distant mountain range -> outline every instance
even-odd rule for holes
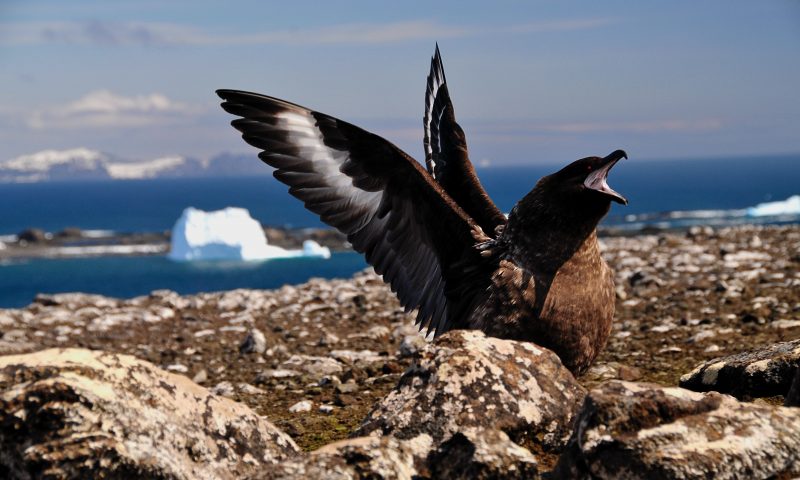
[[[176,155],[144,160],[126,160],[113,155],[85,148],[78,148],[66,150],[46,150],[6,160],[0,162],[0,183],[23,183],[94,179],[103,180],[168,178],[183,177],[209,177],[253,175],[264,175],[270,172],[253,154],[235,154],[223,153],[207,160],[203,160]]]

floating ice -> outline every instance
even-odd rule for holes
[[[305,240],[303,243],[303,256],[321,257],[327,259],[331,256],[330,250],[328,247],[324,247],[312,240]]]
[[[261,224],[252,218],[246,209],[229,207],[222,210],[207,212],[190,207],[185,209],[173,228],[169,258],[178,261],[211,260],[244,260],[251,261],[308,256],[330,258],[330,250],[312,241],[305,241],[302,250],[289,250],[268,244]]]
[[[747,209],[747,215],[753,217],[788,215],[800,215],[800,195],[793,195],[785,200],[772,202],[762,203]]]

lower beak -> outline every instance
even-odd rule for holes
[[[625,205],[628,203],[627,199],[610,187],[607,182],[607,178],[610,170],[617,162],[623,158],[627,158],[627,154],[622,150],[616,150],[603,159],[602,166],[588,175],[584,182],[585,187],[610,196],[613,201]]]

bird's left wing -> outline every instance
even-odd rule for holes
[[[351,124],[282,100],[257,94],[231,90],[218,90],[225,111],[243,118],[233,120],[232,125],[241,132],[246,142],[262,150],[258,157],[276,169],[272,175],[290,187],[289,192],[325,222],[343,232],[356,250],[364,254],[367,260],[392,288],[407,311],[418,308],[417,322],[438,334],[459,325],[475,298],[477,290],[485,289],[488,282],[487,263],[473,246],[486,238],[481,230],[448,196],[418,163],[386,140]]]

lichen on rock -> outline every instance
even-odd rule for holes
[[[577,427],[554,473],[554,479],[742,479],[793,478],[800,473],[800,409],[739,402],[732,397],[716,393],[698,393],[683,389],[649,384],[612,381],[590,391],[576,422]]]
[[[29,354],[0,357],[0,470],[10,479],[46,478],[63,479],[95,478],[220,479],[238,478],[297,455],[298,448],[291,439],[245,405],[214,395],[182,376],[172,374],[131,356],[79,349],[51,349]]]
[[[436,444],[467,428],[497,429],[505,432],[511,440],[524,446],[532,443],[550,450],[564,445],[571,431],[573,415],[579,407],[585,392],[554,353],[529,343],[487,337],[479,331],[453,331],[444,335],[423,350],[417,362],[404,374],[396,388],[376,406],[357,431],[355,435],[390,434],[402,439],[412,438],[422,434],[430,435]]]

